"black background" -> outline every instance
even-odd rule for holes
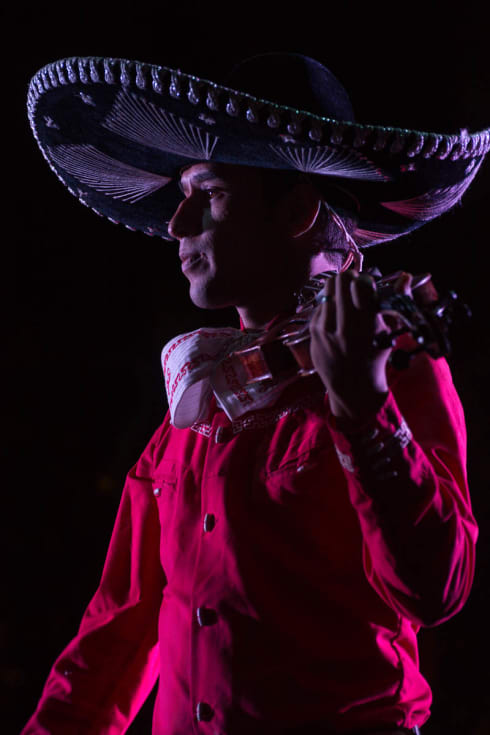
[[[100,219],[76,201],[49,170],[30,133],[24,106],[28,79],[44,64],[69,55],[113,56],[159,63],[220,82],[231,65],[247,55],[274,50],[302,52],[326,63],[350,91],[358,121],[446,132],[467,126],[472,132],[490,125],[490,82],[487,29],[480,4],[405,4],[397,6],[344,4],[332,7],[310,1],[286,6],[274,3],[253,5],[105,3],[83,8],[64,5],[30,9],[23,4],[3,12],[4,51],[2,91],[3,193],[2,297],[4,314],[2,480],[2,586],[0,687],[2,692],[1,732],[17,733],[34,708],[52,661],[76,630],[82,613],[97,584],[125,476],[161,420],[166,406],[159,362],[160,348],[172,336],[200,325],[237,324],[233,313],[205,313],[189,304],[185,279],[177,266],[175,245],[126,230]],[[421,665],[434,687],[433,715],[423,735],[462,733],[489,735],[490,725],[487,564],[489,560],[488,427],[488,226],[490,164],[486,162],[460,206],[413,235],[369,252],[366,260],[387,272],[402,267],[413,272],[431,271],[440,292],[454,287],[473,308],[473,320],[459,332],[451,365],[466,411],[469,433],[469,472],[475,511],[481,526],[477,575],[471,598],[462,612],[444,626],[421,632]],[[150,733],[151,701],[128,731],[133,735]]]

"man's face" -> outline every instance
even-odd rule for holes
[[[182,271],[189,281],[191,300],[200,308],[218,308],[226,306],[247,306],[264,299],[268,285],[273,279],[278,260],[287,256],[282,247],[280,232],[274,217],[273,209],[264,196],[262,177],[258,169],[222,164],[200,163],[187,168],[182,174],[180,184],[185,197],[177,209],[169,225],[169,231],[179,242],[179,254],[182,264]]]

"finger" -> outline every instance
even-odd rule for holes
[[[329,292],[331,288],[330,282],[332,280],[327,278],[321,291],[317,294],[316,299],[318,305],[314,310],[309,322],[310,334],[315,334],[322,335],[326,333],[327,315],[331,312],[332,308],[328,302],[333,298]]]
[[[333,331],[335,328],[335,289],[334,278],[328,278],[325,282],[321,292],[317,295],[316,300],[319,305],[315,311],[311,320],[321,331]]]
[[[412,295],[412,287],[413,275],[406,272],[402,272],[398,277],[395,283],[394,288],[395,292],[401,294],[411,297]]]
[[[325,290],[326,302],[322,305],[323,311],[324,327],[327,332],[335,332],[337,319],[336,314],[337,309],[336,306],[335,294],[336,286],[334,277],[328,279],[325,285]]]
[[[357,277],[357,272],[350,270],[339,274],[335,278],[336,325],[337,330],[342,333],[348,324],[352,322],[353,316],[355,311],[355,307],[352,300],[351,287],[353,279]]]
[[[353,303],[357,309],[373,314],[378,311],[378,305],[377,292],[374,280],[372,277],[366,274],[361,274],[358,278],[352,281],[351,286],[351,294]]]

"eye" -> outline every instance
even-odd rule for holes
[[[206,188],[204,191],[208,199],[212,199],[216,197],[218,195],[219,191],[218,189],[214,188]]]

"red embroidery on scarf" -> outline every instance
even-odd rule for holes
[[[188,371],[192,371],[197,367],[204,362],[215,360],[217,357],[206,353],[203,353],[195,358],[183,364],[176,376],[173,382],[172,387],[169,398],[169,406],[171,406],[173,402],[174,394],[182,377],[186,375]]]
[[[183,342],[191,338],[195,333],[188,333],[175,340],[167,351],[164,360],[163,366],[165,370],[165,368],[168,360],[173,351]]]
[[[234,367],[231,358],[226,358],[222,363],[223,373],[228,387],[242,404],[253,404],[253,400],[244,387],[242,387],[238,378]]]
[[[217,330],[211,331],[204,329],[199,330],[187,333],[181,336],[174,341],[166,352],[164,357],[162,366],[164,375],[166,378],[166,383],[167,395],[171,377],[171,373],[167,366],[168,361],[171,355],[179,345],[198,334],[202,337],[213,339],[217,337],[230,337],[229,331],[221,331]],[[215,359],[219,356],[217,355],[211,359]]]

